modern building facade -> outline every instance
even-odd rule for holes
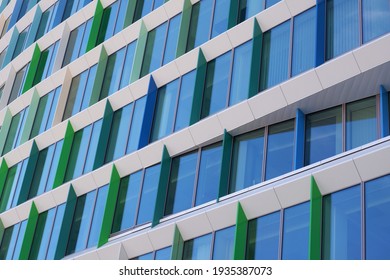
[[[390,100],[390,0],[116,0],[40,0],[2,0],[0,6],[0,162],[0,259],[342,259],[390,259]]]

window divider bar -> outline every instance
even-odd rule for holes
[[[253,41],[252,52],[251,68],[250,75],[250,80],[248,98],[250,98],[256,95],[259,91],[260,77],[261,61],[261,57],[263,42],[263,34],[260,26],[257,20],[255,18],[254,22],[253,35],[252,43]]]

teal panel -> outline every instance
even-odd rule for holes
[[[26,40],[26,46],[28,46],[32,45],[35,41],[35,40],[39,27],[43,12],[39,6],[37,6],[36,12],[33,19],[30,29],[29,33]]]
[[[100,55],[99,60],[97,67],[95,79],[93,86],[90,103],[89,104],[90,106],[98,102],[100,98],[101,91],[104,79],[107,64],[108,58],[108,57],[107,53],[103,45]]]
[[[139,37],[138,36],[137,44],[134,57],[133,68],[130,79],[130,83],[134,82],[140,78],[141,74],[142,64],[146,47],[148,32],[145,23],[141,20],[141,25]]]
[[[179,229],[176,224],[175,227],[173,241],[172,247],[171,258],[173,260],[181,260],[182,258],[184,245],[184,241]]]
[[[104,164],[105,156],[106,153],[103,151],[106,151],[108,147],[108,144],[111,128],[113,117],[113,113],[114,113],[109,101],[107,99],[107,101],[103,118],[102,123],[97,149],[97,151],[93,167],[93,171],[100,167]]]
[[[28,220],[21,249],[19,257],[19,260],[28,260],[29,255],[33,240],[39,214],[36,206],[34,202],[33,201],[31,208]]]
[[[8,45],[7,53],[6,54],[4,58],[3,64],[3,68],[8,64],[11,62],[17,43],[19,35],[19,32],[16,27],[13,30],[10,41]]]
[[[178,44],[177,48],[176,57],[178,57],[186,53],[187,42],[190,28],[190,24],[192,11],[192,4],[190,0],[184,0],[183,10],[182,15],[179,34],[178,40]]]
[[[259,91],[260,76],[261,62],[261,57],[263,41],[263,34],[261,29],[256,19],[255,21],[254,19],[253,42],[252,55],[250,80],[249,89],[249,94],[248,98],[255,96]]]
[[[0,132],[0,154],[3,155],[3,153],[5,145],[10,128],[12,120],[12,116],[13,118],[11,111],[8,109],[7,109],[3,122]]]
[[[229,174],[232,152],[233,138],[225,129],[224,132],[223,141],[222,146],[223,144],[223,152],[221,166],[220,180],[218,200],[222,197],[228,194],[228,190]]]
[[[237,24],[238,20],[239,2],[241,1],[237,0],[231,0],[230,3],[229,15],[228,22],[228,29],[232,28],[233,27]]]
[[[127,7],[126,10],[125,20],[123,28],[125,28],[129,26],[133,23],[134,15],[135,15],[136,5],[137,1],[128,1]]]
[[[310,221],[309,244],[309,260],[321,260],[321,244],[322,222],[322,195],[315,180],[313,176],[311,176],[311,189],[310,212]]]
[[[24,126],[24,130],[22,132],[22,136],[20,142],[22,144],[26,142],[30,139],[31,132],[34,124],[40,100],[40,96],[36,90],[34,90],[34,91],[31,102],[29,108],[27,118]]]
[[[5,186],[6,181],[8,172],[8,166],[4,158],[3,158],[1,162],[0,169],[0,205],[4,198]]]
[[[86,52],[90,51],[91,50],[96,46],[97,42],[102,19],[103,17],[103,13],[104,9],[100,0],[98,0],[97,3],[90,32],[88,40]]]
[[[200,48],[199,50],[198,61],[196,71],[195,86],[192,105],[190,120],[190,125],[192,125],[199,121],[201,112],[203,95],[204,86],[206,77],[207,66],[207,62],[202,50]]]
[[[234,260],[244,260],[245,258],[246,246],[247,235],[248,225],[248,220],[244,211],[240,203],[238,203],[237,208],[236,227],[235,232],[234,253]]]

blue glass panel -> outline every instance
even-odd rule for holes
[[[125,56],[126,48],[123,48],[110,55],[108,59],[103,83],[100,95],[100,99],[103,99],[108,96],[115,92],[119,90],[121,79],[121,75],[123,68],[125,60]]]
[[[177,131],[182,129],[188,126],[190,122],[191,110],[188,108],[192,108],[193,97],[195,85],[196,71],[194,70],[182,76],[182,79],[178,104],[174,130]]]
[[[294,120],[281,123],[269,127],[269,132],[267,146],[267,155],[266,170],[265,179],[267,180],[292,171],[293,167],[294,140]]]
[[[218,195],[219,187],[219,183],[221,174],[222,152],[222,144],[218,144],[206,148],[202,150],[200,162],[198,178],[196,194],[196,198],[195,205],[200,205],[215,199],[217,199]]]
[[[325,196],[323,201],[324,205],[323,224],[323,239],[322,255],[323,259],[331,259],[354,260],[361,259],[361,227],[361,189],[359,185],[348,189]]]
[[[212,28],[212,35],[211,37],[213,38],[226,31],[228,27],[228,22],[230,6],[230,0],[216,0],[215,4],[213,21]]]
[[[266,0],[266,8],[268,8],[277,3],[281,1],[282,0]]]
[[[127,5],[128,1],[122,0],[118,0],[118,2],[120,2],[119,12],[117,16],[117,19],[115,27],[114,34],[116,34],[121,31],[124,27],[125,18],[127,9]]]
[[[310,202],[305,203],[301,204],[285,209],[284,216],[283,241],[282,259],[293,259],[304,260],[308,259],[309,239],[309,230],[310,208]]]
[[[175,18],[170,19],[168,32],[165,49],[164,56],[163,64],[167,64],[168,63],[176,58],[176,53],[177,47],[180,28],[181,18],[181,14],[178,15],[174,17]]]
[[[331,59],[359,46],[359,5],[359,1],[353,0],[327,0],[326,22],[326,34],[327,42],[326,59]]]
[[[390,260],[390,234],[389,236],[390,228],[390,176],[385,176],[366,183],[365,194],[365,204],[366,221],[365,225],[366,239],[366,259],[377,260]]]
[[[210,25],[212,16],[212,12],[213,4],[214,0],[202,0],[197,3],[193,5],[191,19],[190,28],[188,36],[187,47],[187,51],[191,50],[202,44],[208,40],[210,36]]]
[[[58,142],[57,142],[55,151],[52,162],[51,167],[51,171],[48,176],[45,188],[45,192],[51,190],[54,184],[55,174],[54,170],[57,170],[58,164],[59,164],[60,156],[63,144],[63,140],[62,140]]]
[[[295,76],[307,70],[311,69],[315,67],[316,43],[316,9],[312,8],[295,17],[294,20],[293,43],[292,63],[291,70],[292,71],[291,75]]]
[[[123,70],[121,78],[120,89],[128,85],[129,84],[132,71],[133,64],[134,58],[135,49],[137,42],[138,41],[135,41],[133,42],[127,46],[126,56]]]
[[[153,260],[153,252],[149,253],[148,253],[140,256],[136,258],[133,259],[136,260]]]
[[[99,34],[101,31],[105,34],[104,38],[101,38],[101,42],[105,41],[113,36],[117,19],[118,12],[120,8],[119,5],[120,5],[120,1],[116,1],[104,10],[103,17],[103,19],[107,20],[108,18],[108,22],[106,22],[104,26],[100,26],[105,30],[99,30]]]
[[[264,33],[262,53],[261,66],[260,89],[264,90],[271,87],[276,85],[288,78],[288,66],[290,38],[290,21],[288,21]]]
[[[210,258],[211,247],[212,239],[212,234],[208,234],[191,240],[189,240],[184,243],[183,254],[183,260],[209,260]]]
[[[229,193],[232,193],[256,184],[260,182],[262,177],[263,152],[264,142],[264,130],[259,130],[242,135],[235,138],[233,148],[231,175],[229,189]]]
[[[278,258],[279,247],[280,229],[280,211],[273,213],[248,222],[248,238],[246,255],[246,259],[255,260],[277,260]]]
[[[79,110],[80,111],[81,111],[89,107],[90,105],[93,87],[95,80],[97,69],[97,64],[96,64],[90,68],[87,82],[83,96],[83,98],[81,106]]]
[[[51,260],[55,258],[55,254],[57,247],[58,242],[59,240],[59,236],[61,228],[65,210],[65,203],[57,207],[57,211],[54,223],[52,230],[50,241],[47,252],[46,259],[47,259]]]
[[[0,252],[0,259],[3,260],[10,260],[12,257],[14,250],[19,231],[20,225],[20,223],[19,223],[5,229],[3,237],[1,241]]]
[[[102,120],[99,120],[94,123],[92,132],[88,148],[88,153],[86,157],[83,173],[87,173],[93,170],[98,147],[99,138],[101,131],[102,124]]]
[[[30,30],[30,26],[32,25],[30,25],[27,27],[22,31],[20,33],[16,44],[12,58],[13,59],[19,55],[27,46],[26,47],[27,38]]]
[[[134,151],[138,149],[139,142],[142,125],[143,118],[144,114],[146,101],[146,97],[137,100],[135,106],[133,115],[131,128],[129,140],[127,146],[126,154],[127,154]]]
[[[235,226],[234,226],[220,230],[215,233],[215,237],[213,251],[213,259],[216,260],[232,260],[233,258],[234,251],[235,231]]]
[[[264,9],[264,6],[265,0],[240,0],[239,8],[238,23],[240,23],[253,16],[258,13]]]
[[[20,223],[20,227],[15,246],[14,252],[12,258],[14,260],[18,260],[20,255],[21,249],[23,242],[25,234],[27,224],[27,220],[25,220]]]
[[[68,97],[64,113],[63,120],[64,120],[79,112],[83,97],[84,92],[88,77],[88,69],[72,79],[71,87],[69,91]]]
[[[251,40],[238,47],[234,51],[234,57],[232,75],[231,85],[230,92],[229,105],[231,106],[240,102],[248,98],[249,96],[249,88],[250,76],[252,57],[252,49],[253,45]]]
[[[101,187],[98,191],[98,194],[96,200],[90,231],[87,248],[88,247],[92,247],[97,245],[100,234],[100,233],[102,226],[103,216],[104,214],[107,197],[108,191],[108,186],[103,186],[105,187]]]
[[[365,43],[374,39],[389,32],[390,32],[390,2],[387,0],[374,0],[376,1],[368,0],[362,0],[363,20],[363,42]]]
[[[155,252],[155,260],[169,260],[171,259],[171,255],[172,247],[168,247],[161,249]]]

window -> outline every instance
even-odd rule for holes
[[[146,100],[146,96],[134,102],[129,104],[122,108],[114,112],[113,120],[111,126],[109,139],[105,157],[105,163],[110,162],[117,159],[138,149],[139,142],[141,130],[142,120],[144,115]]]
[[[62,88],[61,86],[59,87],[40,98],[38,106],[30,136],[30,140],[31,139],[47,130],[52,127],[53,123],[54,117],[58,103],[59,96]]]
[[[151,136],[151,142],[162,138],[172,133],[188,126],[190,122],[190,112],[189,108],[192,108],[193,96],[194,92],[196,71],[192,71],[162,87],[158,89],[156,106],[154,115],[153,126]]]
[[[110,95],[123,88],[129,84],[132,70],[135,51],[137,41],[135,41],[125,47],[110,55],[108,58],[106,69],[101,92],[100,95],[100,100]]]
[[[212,200],[216,199],[218,195],[219,181],[221,169],[222,153],[222,147],[220,144],[216,144],[198,151],[175,158],[172,161],[171,170],[168,187],[168,192],[165,210],[166,215],[177,213],[195,206],[203,204]]]
[[[93,1],[91,0],[67,0],[66,3],[65,9],[63,14],[62,21],[66,20],[70,16],[78,11],[89,3]]]
[[[171,255],[172,247],[168,247],[161,249],[145,254],[132,259],[133,260],[171,260]]]
[[[65,176],[64,182],[67,182],[84,174],[93,170],[94,166],[94,163],[97,151],[97,147],[101,130],[102,120],[99,120],[94,123],[76,132],[75,132],[74,136],[71,150]]]
[[[0,38],[1,38],[7,33],[11,17],[12,16],[9,16],[4,23],[3,27],[2,28],[1,35],[0,33]]]
[[[180,28],[181,18],[181,14],[179,14],[169,20],[169,24],[167,36],[165,44],[163,63],[164,65],[170,62],[176,58],[176,53],[177,47]]]
[[[3,67],[4,58],[5,58],[8,48],[8,45],[0,54],[0,69],[4,68]]]
[[[390,32],[390,2],[386,0],[378,0],[374,1],[370,0],[362,0],[362,7],[363,15],[362,13],[363,29],[363,44],[377,38],[378,37],[389,32]]]
[[[109,6],[105,8],[103,14],[102,23],[99,30],[98,40],[97,45],[105,41],[113,36],[123,29],[125,20],[125,17],[127,9],[126,5],[127,1],[122,0],[118,0]]]
[[[361,213],[361,190],[360,186],[356,186],[325,196],[323,199],[323,210],[322,259],[358,260],[362,258],[361,253],[361,229],[362,227],[361,222],[362,218]]]
[[[121,179],[113,223],[111,232],[113,233],[126,230],[127,229],[150,222],[153,217],[156,201],[158,184],[160,173],[160,164],[156,165],[132,174]]]
[[[27,37],[29,33],[31,25],[27,26],[21,33],[20,31],[18,38],[14,51],[12,58],[13,59],[19,55],[27,46]]]
[[[13,85],[8,102],[8,104],[9,104],[22,94],[22,92],[27,74],[29,67],[30,63],[27,63],[22,69],[17,72],[15,77]]]
[[[96,64],[72,79],[72,83],[70,88],[68,97],[64,113],[63,120],[67,119],[90,106],[90,102],[92,93],[93,85],[96,76],[97,64]]]
[[[137,21],[138,20],[157,8],[164,4],[164,0],[138,0],[136,4],[136,8],[133,22]]]
[[[265,0],[241,0],[239,1],[238,18],[238,23],[240,23],[251,17],[255,15],[264,9]]]
[[[54,26],[54,23],[55,15],[57,11],[59,5],[59,1],[56,2],[56,3],[49,8],[42,14],[35,40],[36,41],[41,38],[44,34],[48,33]]]
[[[52,74],[56,56],[57,56],[58,49],[59,45],[59,41],[58,41],[52,45],[45,50],[41,53],[39,62],[37,70],[34,78],[33,85],[35,85],[45,79]],[[41,71],[42,68],[42,73]]]
[[[13,149],[21,144],[20,142],[22,137],[22,135],[27,118],[28,114],[29,108],[29,106],[18,113],[14,116],[12,118],[10,126],[6,140],[3,151],[3,155],[7,153]]]
[[[68,255],[97,245],[103,218],[104,211],[108,192],[108,186],[104,186],[97,190],[92,191],[77,198],[76,208],[75,209],[66,252],[66,255]]]
[[[33,176],[31,183],[30,190],[28,195],[28,199],[35,197],[52,189],[54,183],[55,175],[56,171],[58,167],[61,150],[62,150],[63,140],[62,140],[44,149],[39,152],[38,157]]]
[[[183,260],[207,260],[211,259],[218,260],[233,260],[234,245],[235,231],[235,225],[227,228],[219,230],[215,232],[190,240],[184,242],[183,253]]]
[[[27,219],[21,222],[5,229],[3,237],[1,241],[0,248],[0,259],[5,260],[18,260],[20,253],[22,244],[24,237],[27,224]]]
[[[53,260],[55,257],[55,253],[59,239],[60,230],[64,216],[65,208],[65,204],[58,205],[59,206],[39,214],[39,215],[33,238],[32,244],[29,255],[29,260],[42,260],[46,259]]]
[[[92,22],[92,18],[82,24],[71,32],[68,40],[68,44],[66,50],[66,51],[62,65],[62,67],[64,67],[76,59],[86,53],[88,38],[91,30]]]

